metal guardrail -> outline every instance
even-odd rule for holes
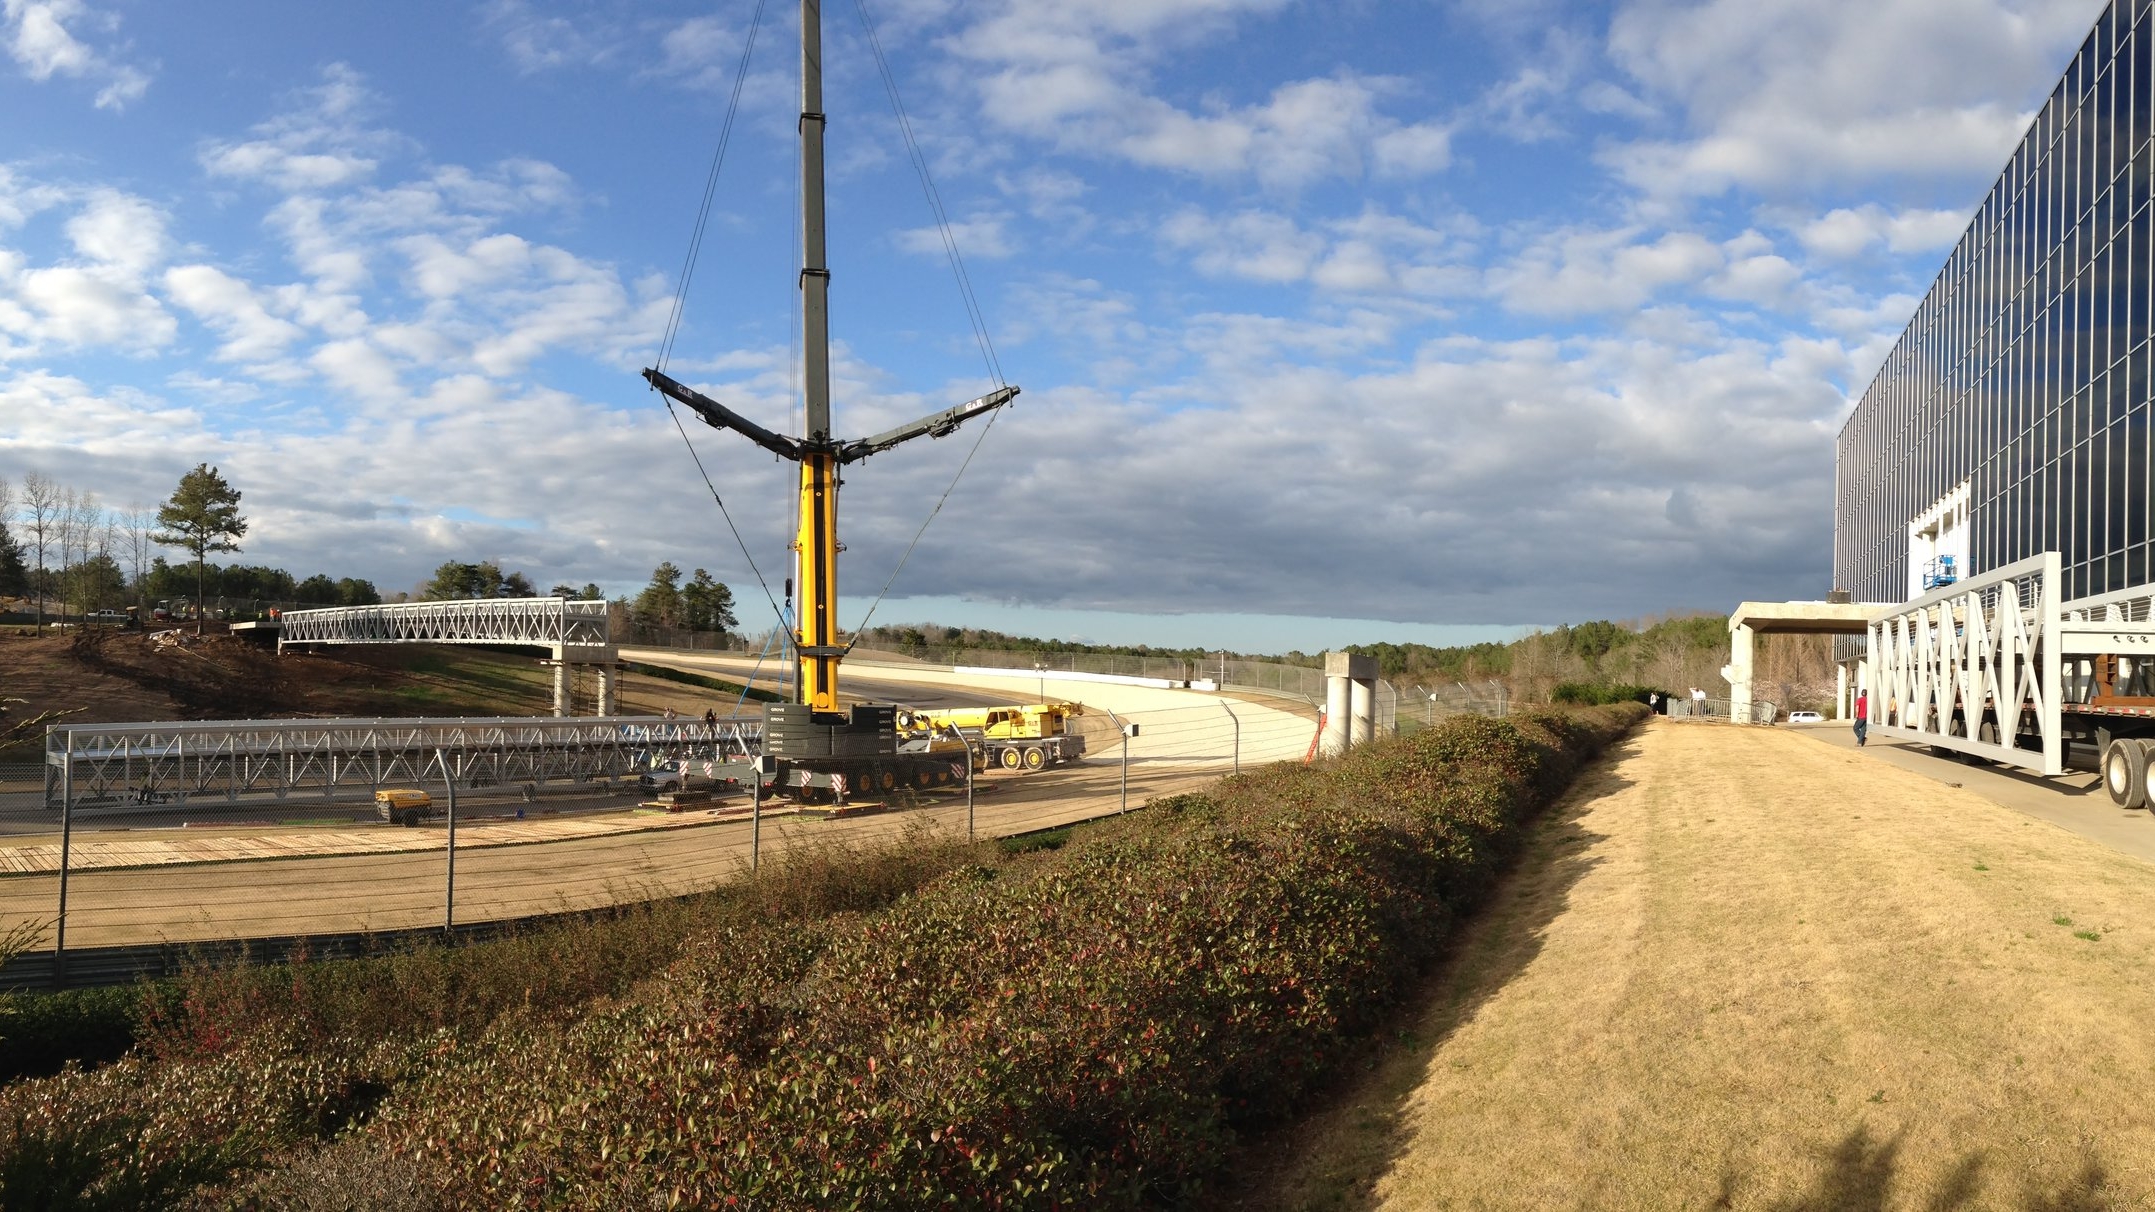
[[[1710,698],[1699,700],[1677,696],[1670,699],[1668,714],[1669,718],[1675,718],[1745,724],[1773,724],[1781,713],[1778,706],[1770,701],[1752,700],[1747,707],[1726,698]]]

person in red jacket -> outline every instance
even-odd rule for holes
[[[1866,745],[1868,721],[1868,703],[1867,692],[1859,689],[1855,702],[1855,717],[1853,727],[1858,747]]]

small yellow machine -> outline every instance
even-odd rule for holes
[[[375,794],[376,812],[381,821],[414,828],[433,814],[432,799],[425,790],[407,789],[378,789]]]

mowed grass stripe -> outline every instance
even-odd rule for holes
[[[1285,1207],[1510,1208],[2113,1207],[2155,1203],[2155,1121],[2145,1093],[2155,1084],[2155,867],[1928,779],[1782,732],[1655,722],[1603,760],[1538,827],[1517,873],[1472,931],[1401,1049],[1311,1132],[1299,1167],[1255,1202]]]

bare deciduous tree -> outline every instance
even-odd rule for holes
[[[115,513],[122,523],[124,538],[123,549],[127,555],[129,577],[134,588],[135,603],[147,618],[148,603],[145,598],[146,575],[152,565],[157,516],[153,509],[138,504],[129,506],[124,513]]]
[[[26,544],[36,557],[36,574],[33,590],[38,625],[42,630],[47,586],[46,558],[58,536],[63,490],[56,482],[41,473],[33,472],[25,474],[22,483]]]

